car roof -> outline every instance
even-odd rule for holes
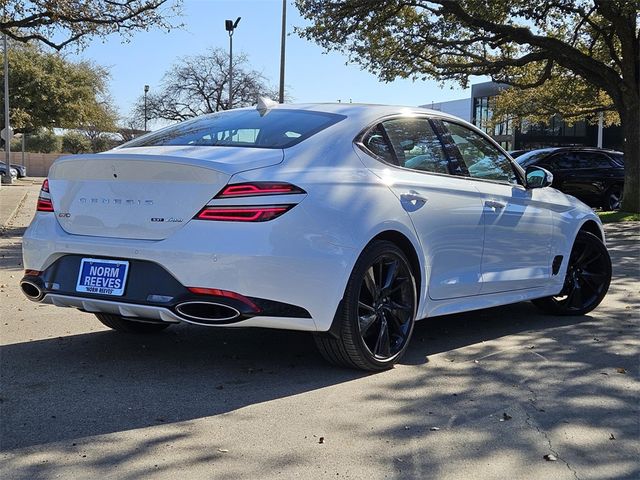
[[[369,118],[373,119],[391,115],[399,114],[414,115],[425,114],[460,121],[465,121],[457,117],[440,111],[414,106],[392,105],[377,104],[355,103],[325,102],[327,103],[301,103],[297,104],[293,103],[277,104],[273,105],[270,109],[297,110],[306,110],[344,115],[353,118],[358,118],[362,120]],[[257,108],[255,107],[244,107],[243,110],[249,110]]]
[[[595,147],[579,146],[564,146],[562,147],[549,147],[540,149],[536,149],[525,152],[528,153],[535,152],[544,153],[544,152],[553,153],[567,151],[599,152],[610,153],[622,154],[623,152],[618,151],[614,150]]]

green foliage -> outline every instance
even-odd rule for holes
[[[512,108],[518,116],[532,115],[531,119],[546,119],[552,114],[559,113],[569,120],[586,118],[598,111],[615,112],[606,119],[608,123],[616,122],[618,115],[625,137],[625,193],[623,209],[640,212],[640,65],[638,24],[640,0],[495,0],[389,0],[382,2],[370,0],[296,0],[297,7],[311,25],[297,30],[302,37],[312,40],[328,50],[339,50],[348,54],[351,61],[376,74],[384,81],[405,78],[454,81],[466,87],[472,75],[483,75],[516,88],[499,99],[499,113],[507,113]]]
[[[43,52],[33,47],[12,43],[9,55],[9,85],[10,97],[9,102],[12,127],[18,132],[54,127],[71,128],[84,128],[88,126],[98,125],[102,128],[115,128],[115,118],[114,109],[109,104],[106,80],[110,77],[105,69],[86,62],[74,63],[66,60],[57,54]],[[3,97],[0,101],[0,113],[4,112]],[[0,63],[4,56],[0,53]]]
[[[40,42],[58,50],[71,43],[82,45],[92,36],[104,37],[113,33],[129,36],[136,31],[147,30],[153,27],[159,27],[166,30],[173,28],[169,20],[180,13],[181,0],[67,0],[2,0],[3,12],[0,18],[0,32],[5,33],[12,39],[22,42]]]
[[[91,149],[91,144],[89,140],[86,136],[81,133],[74,131],[68,131],[63,135],[62,140],[62,151],[68,153],[76,154],[89,152]]]
[[[640,213],[634,213],[619,211],[609,211],[605,212],[599,212],[597,213],[603,223],[614,223],[623,222],[640,221]]]
[[[27,135],[25,142],[25,151],[41,153],[49,153],[60,152],[62,143],[60,137],[56,135],[51,129],[42,128],[42,129]]]

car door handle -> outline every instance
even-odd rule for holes
[[[487,200],[484,205],[495,210],[493,211],[503,210],[506,206],[506,204],[497,201],[491,200]]]
[[[400,195],[400,197],[401,201],[406,202],[413,202],[426,203],[428,200],[428,198],[424,196],[413,190],[412,190],[407,193],[404,193]]]

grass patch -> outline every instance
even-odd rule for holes
[[[597,214],[600,218],[603,223],[614,223],[621,222],[640,221],[640,213],[634,213],[618,211],[607,211],[605,212],[597,212]]]

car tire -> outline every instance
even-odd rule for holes
[[[170,323],[159,323],[143,322],[131,320],[118,315],[102,313],[96,313],[95,315],[101,323],[110,328],[119,332],[137,334],[151,334],[159,332],[170,326]]]
[[[603,198],[602,205],[602,211],[608,211],[619,210],[621,205],[623,195],[623,191],[622,186],[618,185],[614,185],[609,188],[606,192]]]
[[[317,334],[315,338],[318,349],[325,359],[336,365],[370,371],[379,371],[391,368],[405,353],[414,327],[417,305],[416,284],[409,261],[401,249],[390,241],[374,241],[366,247],[357,260],[347,284],[344,297],[336,313],[332,329],[335,333]]]
[[[581,230],[576,237],[570,256],[563,288],[559,295],[532,300],[533,304],[545,312],[556,315],[583,315],[590,312],[600,304],[607,292],[610,284],[612,273],[611,260],[607,249],[599,237]]]

